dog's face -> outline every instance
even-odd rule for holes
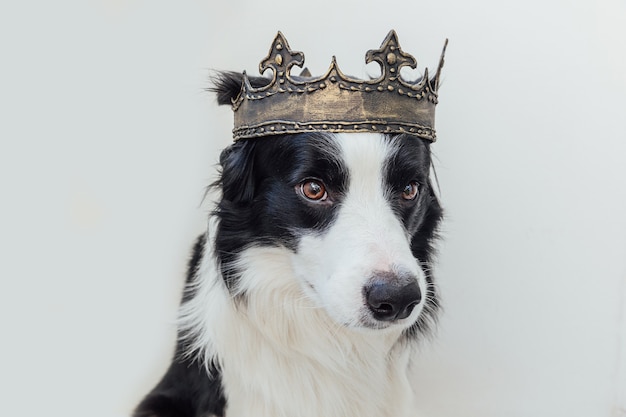
[[[437,299],[428,269],[432,249],[431,244],[442,213],[430,183],[430,151],[427,143],[410,135],[356,134],[309,133],[252,139],[238,142],[223,152],[221,160],[223,198],[217,212],[221,220],[216,243],[217,253],[227,285],[232,289],[240,285],[237,269],[232,267],[238,256],[253,247],[266,246],[286,248],[292,273],[300,285],[303,295],[325,310],[335,322],[348,327],[378,329],[393,327],[420,330],[437,307]]]

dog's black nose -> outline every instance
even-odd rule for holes
[[[409,283],[375,281],[364,288],[366,301],[369,308],[377,320],[386,321],[392,321],[406,318],[410,315],[413,309],[422,300],[421,292],[416,282],[413,280]]]

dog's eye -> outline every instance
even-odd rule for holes
[[[314,201],[324,201],[328,198],[328,194],[325,187],[323,183],[317,180],[306,180],[300,184],[300,191],[303,196],[308,199]]]
[[[402,192],[402,198],[406,200],[414,200],[418,194],[419,192],[419,184],[415,181],[411,182],[405,186]]]

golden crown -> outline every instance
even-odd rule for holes
[[[333,55],[331,66],[322,77],[311,77],[306,67],[300,76],[293,76],[289,73],[294,65],[302,68],[304,63],[304,53],[290,50],[288,42],[281,32],[276,35],[268,55],[258,64],[261,75],[269,68],[273,74],[270,82],[262,87],[254,88],[244,71],[240,93],[232,103],[234,114],[233,139],[249,138],[271,135],[317,131],[340,132],[359,132],[406,133],[435,142],[434,117],[438,96],[437,92],[447,44],[446,40],[435,76],[429,79],[427,67],[422,77],[412,82],[404,80],[400,74],[401,68],[406,66],[415,69],[417,64],[413,56],[402,51],[395,32],[391,29],[379,49],[367,51],[365,59],[367,63],[375,61],[381,65],[381,75],[375,79],[367,80],[354,79],[342,73]]]

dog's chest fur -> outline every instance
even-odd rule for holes
[[[243,368],[232,367],[223,373],[223,382],[228,401],[226,417],[256,416],[261,417],[316,417],[321,415],[331,417],[353,416],[368,417],[403,417],[409,415],[412,394],[408,379],[408,352],[393,352],[387,358],[379,357],[363,358],[353,352],[350,357],[336,358],[345,361],[343,366],[327,367],[313,359],[289,361],[259,337],[245,336],[252,343],[256,343],[257,352],[242,352],[243,349],[234,349]]]

